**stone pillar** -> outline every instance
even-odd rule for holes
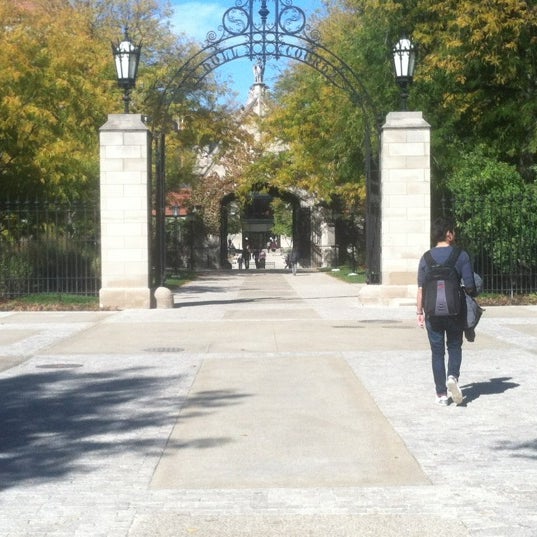
[[[102,287],[99,292],[101,309],[151,308],[150,274],[150,188],[151,136],[140,115],[130,114],[117,114],[109,116],[106,124],[100,128],[101,259]]]
[[[381,210],[382,220],[381,243],[381,269],[382,285],[369,287],[363,292],[365,301],[387,304],[404,303],[413,303],[417,289],[416,281],[417,267],[420,257],[430,246],[430,126],[423,118],[421,112],[393,112],[388,114],[382,133],[381,146]]]

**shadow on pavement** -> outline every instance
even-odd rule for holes
[[[530,459],[531,460],[537,460],[537,439],[536,439],[525,442],[518,443],[506,441],[497,446],[496,450],[503,451],[507,451],[511,452],[511,456],[513,457]]]
[[[488,381],[463,385],[461,388],[465,397],[465,404],[469,403],[477,399],[483,395],[501,394],[510,389],[511,389],[521,386],[517,383],[511,381],[512,377],[499,377],[497,378],[492,378]]]
[[[214,300],[198,301],[182,302],[178,302],[174,303],[174,308],[196,307],[199,306],[222,305],[257,302],[253,299],[231,299],[229,300]],[[176,297],[181,296],[176,294]]]
[[[52,481],[74,472],[91,472],[97,463],[101,466],[106,457],[128,452],[160,455],[164,448],[162,435],[152,434],[146,429],[172,425],[176,422],[183,399],[179,396],[171,398],[163,393],[163,389],[171,383],[176,384],[180,377],[174,376],[164,378],[149,375],[146,368],[133,368],[125,370],[113,370],[101,373],[86,373],[80,368],[23,374],[19,376],[0,379],[0,491],[24,482]],[[208,410],[236,402],[240,393],[203,393],[197,405]],[[180,419],[187,419],[196,414],[191,407]],[[214,439],[214,443],[220,443],[226,439]],[[78,364],[63,364],[69,368]]]
[[[520,384],[513,382],[509,382],[513,377],[500,377],[491,379],[487,382],[483,382],[465,385],[461,387],[465,396],[465,404],[476,399],[481,395],[485,395],[500,394],[506,391],[520,386]],[[525,442],[517,442],[505,441],[498,444],[495,449],[499,451],[506,451],[511,452],[511,456],[530,459],[537,460],[537,439],[533,439]]]

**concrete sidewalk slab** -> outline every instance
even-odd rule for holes
[[[32,336],[37,333],[37,330],[17,329],[11,329],[8,331],[4,330],[0,330],[0,345],[3,346],[7,345],[11,345],[19,341],[22,341]]]
[[[229,319],[226,310],[222,320],[161,322],[151,324],[131,322],[100,323],[51,345],[47,352],[54,354],[89,354],[107,352],[122,354],[145,352],[149,349],[160,348],[176,348],[184,352],[206,352],[211,353],[240,351],[255,352],[301,352],[305,349],[312,349],[318,352],[340,352],[360,349],[375,350],[406,349],[410,347],[423,348],[427,345],[424,332],[416,328],[413,321],[390,320],[342,322],[325,321],[316,315],[306,315],[306,310],[299,310],[299,316],[293,309],[286,313],[276,312],[268,317],[264,311],[241,311],[235,318]]]
[[[309,487],[380,486],[430,483],[419,466],[343,359],[333,355],[308,355],[280,358],[238,358],[226,360],[206,360],[198,373],[152,481],[153,488],[206,488]]]

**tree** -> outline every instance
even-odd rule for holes
[[[441,188],[452,171],[457,169],[462,148],[484,143],[494,148],[500,159],[515,165],[526,182],[534,180],[537,149],[537,126],[533,118],[537,113],[535,44],[537,40],[537,7],[535,1],[501,0],[486,2],[475,0],[327,0],[328,17],[318,23],[322,43],[346,62],[359,76],[381,121],[387,112],[396,108],[398,90],[394,82],[391,66],[391,48],[403,33],[411,36],[418,49],[418,65],[409,100],[410,108],[421,110],[432,127],[433,175],[435,187]],[[292,126],[295,118],[295,129],[287,131],[296,140],[290,143],[297,164],[307,177],[313,166],[307,166],[308,151],[317,157],[315,166],[335,182],[348,183],[351,176],[360,173],[360,159],[344,159],[345,153],[330,150],[340,147],[349,151],[362,143],[353,128],[359,125],[360,115],[342,99],[339,92],[325,92],[314,74],[299,66],[294,66],[280,85],[278,96],[282,105],[288,105],[289,114],[282,112],[283,127]],[[350,174],[340,175],[340,170],[351,170]]]
[[[175,74],[184,61],[196,51],[197,46],[173,34],[168,24],[169,8],[154,0],[34,0],[31,9],[23,8],[27,4],[10,1],[0,4],[0,17],[5,23],[0,32],[0,198],[24,198],[45,195],[69,199],[86,198],[97,199],[99,172],[99,145],[98,129],[105,123],[107,114],[122,111],[121,91],[117,86],[109,43],[121,39],[124,27],[128,27],[131,39],[142,42],[142,56],[137,86],[133,92],[131,110],[151,118],[148,124],[154,136],[162,132],[173,133],[173,120],[185,119],[181,136],[168,136],[169,166],[172,187],[192,178],[193,147],[224,138],[226,115],[216,104],[218,95],[210,78],[199,87],[186,84],[179,88],[173,84]]]
[[[277,154],[265,152],[260,161],[251,168],[252,177],[265,177],[267,182],[283,190],[301,190],[311,192],[321,204],[328,206],[349,229],[363,229],[365,202],[367,165],[376,166],[365,161],[378,153],[379,130],[378,119],[381,111],[388,109],[390,100],[395,100],[396,90],[386,52],[386,43],[389,39],[389,10],[381,17],[377,16],[381,8],[364,10],[363,2],[328,2],[328,16],[322,20],[313,20],[320,35],[319,42],[341,60],[341,67],[351,84],[344,90],[312,67],[304,64],[292,64],[277,85],[275,95],[277,106],[268,119],[265,128],[274,140],[279,140],[282,150]],[[328,57],[320,46],[315,52]],[[347,237],[344,244],[353,239]]]
[[[272,235],[291,237],[293,236],[293,209],[291,205],[283,200],[278,198],[274,198],[271,203],[271,207],[274,217],[274,224],[271,231]]]
[[[46,8],[36,3],[34,10],[18,12],[4,3],[0,9],[0,18],[8,22],[0,31],[0,166],[1,194],[2,198],[55,193],[65,197],[83,197],[96,186],[97,162],[96,158],[98,142],[95,132],[96,126],[103,123],[110,98],[111,82],[107,80],[105,62],[109,59],[102,44],[93,40],[83,15],[62,2],[46,2]]]
[[[220,232],[220,217],[221,201],[225,194],[234,193],[238,199],[245,203],[246,193],[253,189],[246,186],[247,171],[258,155],[252,135],[241,126],[240,116],[229,115],[227,124],[228,128],[221,143],[215,143],[208,147],[199,147],[198,149],[210,150],[209,159],[210,169],[203,173],[193,182],[192,199],[192,205],[200,207],[203,212],[205,225],[208,233],[216,235]],[[225,173],[217,173],[216,168],[224,169]]]
[[[498,160],[491,149],[482,145],[462,155],[456,172],[448,179],[448,186],[453,197],[453,208],[460,236],[466,248],[471,252],[481,251],[480,245],[486,244],[485,255],[494,265],[497,272],[507,274],[520,273],[520,267],[535,269],[535,231],[537,224],[537,218],[534,208],[536,190],[534,186],[526,184],[514,166]]]
[[[537,150],[537,129],[533,119],[537,111],[536,86],[537,78],[535,48],[537,37],[537,9],[534,1],[512,0],[497,0],[491,3],[474,0],[420,0],[418,6],[421,15],[415,19],[414,38],[419,42],[420,50],[419,74],[416,78],[416,102],[422,106],[434,127],[433,134],[434,152],[438,157],[439,168],[436,173],[442,180],[458,163],[461,140],[465,145],[484,143],[494,148],[503,159],[516,165],[525,180],[533,180],[535,157]]]

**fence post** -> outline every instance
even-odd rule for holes
[[[140,115],[132,114],[115,114],[109,116],[106,124],[100,128],[101,257],[102,285],[99,294],[101,308],[119,309],[132,308],[151,308],[150,275],[150,143],[151,136]]]

